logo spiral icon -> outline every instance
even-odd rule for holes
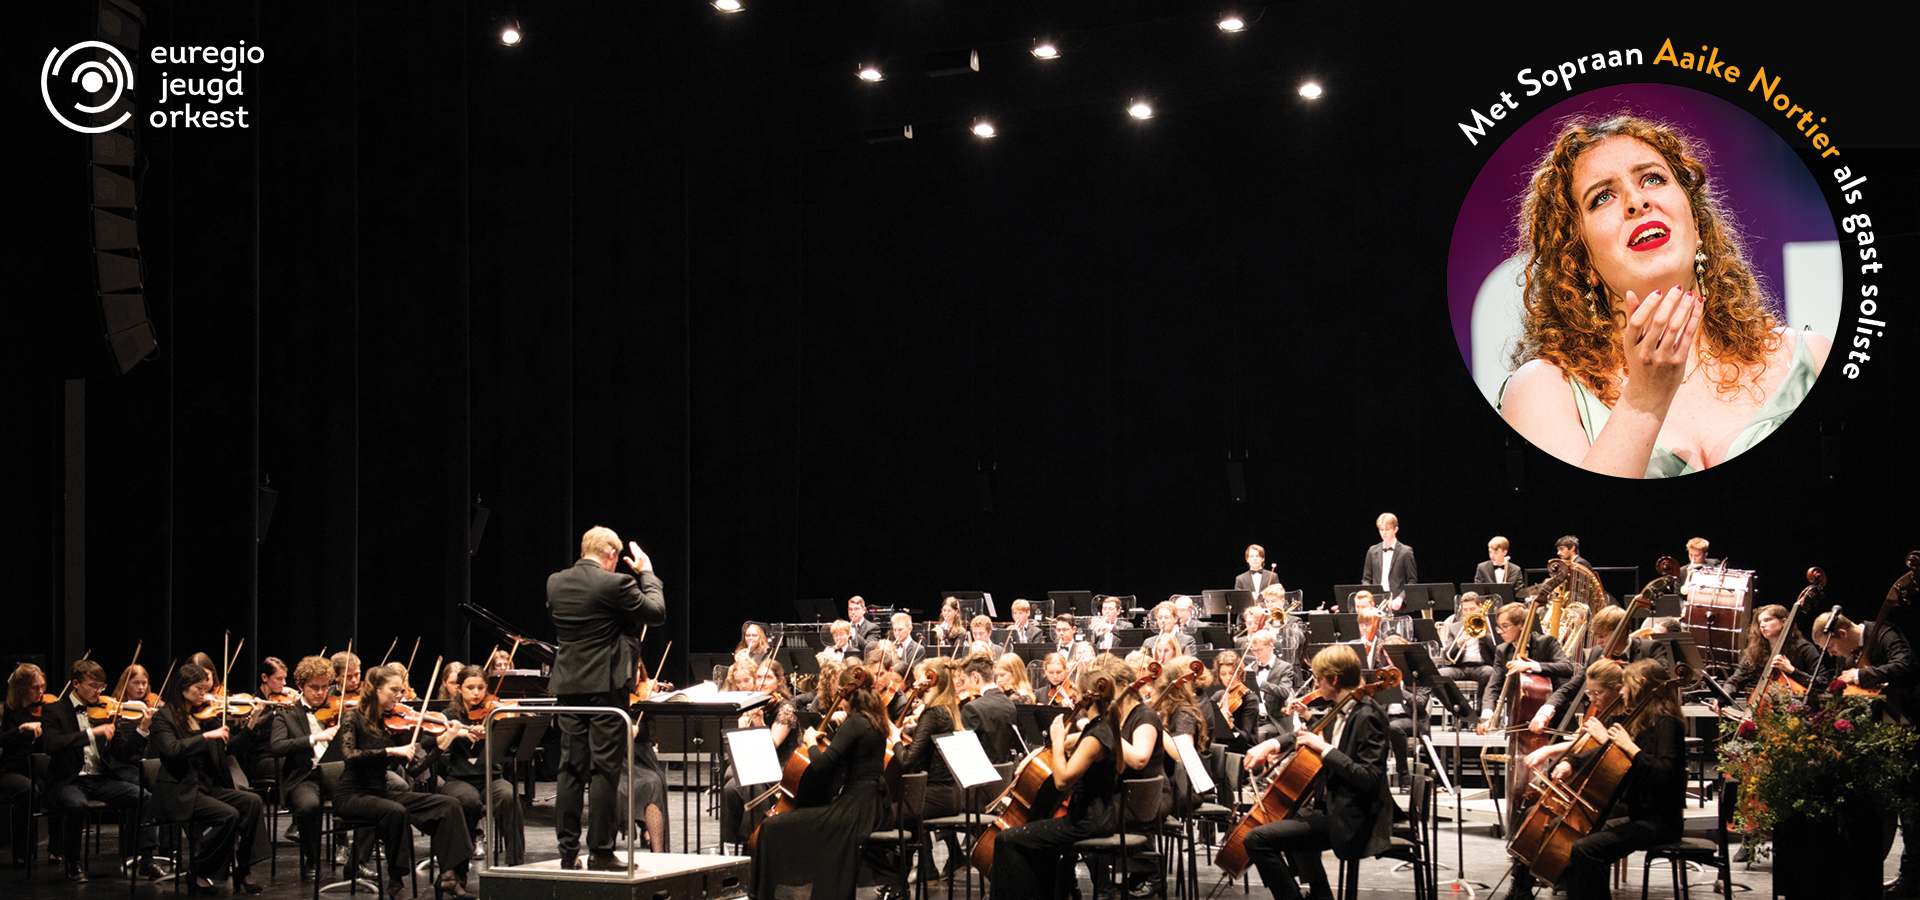
[[[87,117],[112,107],[133,84],[134,69],[118,48],[100,41],[83,41],[61,51],[57,49],[51,50],[43,66],[40,81],[41,93],[48,109],[61,124],[74,131],[91,134],[104,132],[120,127],[132,114],[130,110],[109,124],[94,126],[74,123],[55,103],[51,95],[50,84],[62,76],[62,69],[74,53],[86,48],[95,48],[106,52],[106,59],[90,59],[75,65],[65,77],[87,95],[95,95],[111,85],[111,93],[95,106],[80,101],[73,103],[72,108],[82,114],[82,123]]]

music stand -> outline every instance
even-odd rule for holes
[[[1385,596],[1386,590],[1385,586],[1377,584],[1336,584],[1333,588],[1335,597],[1332,605],[1338,607],[1340,611],[1352,612],[1352,596],[1363,589],[1373,593],[1377,604],[1380,599]]]
[[[1402,590],[1403,604],[1399,612],[1403,614],[1415,614],[1433,610],[1442,597],[1450,602],[1453,595],[1453,585],[1449,583],[1422,583],[1405,585]]]
[[[1055,609],[1063,609],[1071,611],[1076,617],[1092,617],[1095,613],[1093,602],[1094,594],[1090,591],[1047,591],[1047,597],[1053,602]]]
[[[1481,595],[1483,609],[1495,608],[1506,603],[1514,602],[1516,598],[1516,586],[1510,583],[1474,583],[1460,585],[1460,592],[1465,593],[1470,591]],[[1500,598],[1498,603],[1491,603],[1486,599],[1495,596]]]
[[[1656,596],[1651,616],[1658,618],[1680,618],[1685,597],[1679,594],[1662,594]]]
[[[1202,641],[1214,648],[1227,648],[1231,649],[1235,644],[1229,627],[1222,625],[1204,625],[1200,630]]]
[[[1438,633],[1436,624],[1433,619],[1417,618],[1412,620],[1412,624],[1415,642],[1434,643],[1439,643],[1441,639]]]
[[[1255,594],[1250,591],[1228,590],[1206,590],[1201,595],[1207,617],[1225,616],[1229,623],[1239,620],[1241,612],[1255,602]]]
[[[1416,688],[1424,687],[1441,700],[1443,707],[1453,714],[1455,721],[1454,773],[1448,788],[1456,797],[1456,824],[1457,856],[1456,877],[1448,886],[1457,890],[1465,890],[1470,898],[1476,895],[1476,889],[1490,889],[1490,884],[1464,881],[1464,838],[1463,791],[1459,787],[1464,758],[1460,737],[1463,730],[1479,721],[1478,705],[1462,695],[1452,680],[1441,676],[1425,646],[1418,644],[1389,644],[1384,647],[1390,659]],[[1437,752],[1423,735],[1429,754],[1438,762]],[[1438,768],[1444,776],[1444,765]]]

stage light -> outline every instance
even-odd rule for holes
[[[523,38],[523,34],[517,22],[508,22],[503,25],[500,34],[500,41],[503,45],[511,47],[519,45]]]
[[[982,119],[974,122],[971,131],[977,136],[983,138],[991,138],[996,136],[996,130],[993,124],[989,121]]]
[[[1143,101],[1134,101],[1128,108],[1128,114],[1137,119],[1146,119],[1151,118],[1154,114],[1152,107],[1147,103]]]
[[[1057,46],[1050,41],[1040,41],[1031,48],[1030,53],[1038,59],[1049,60],[1058,58],[1060,54]]]
[[[743,3],[739,0],[712,0],[711,4],[715,9],[725,13],[737,13],[744,9]]]
[[[1311,81],[1302,85],[1299,89],[1299,94],[1303,97],[1309,99],[1315,99],[1320,97],[1324,90],[1316,83]]]
[[[860,66],[857,72],[857,76],[862,80],[868,82],[878,82],[884,80],[884,75],[878,67],[870,64]]]
[[[1237,15],[1228,15],[1220,19],[1217,23],[1217,27],[1221,30],[1227,32],[1238,32],[1244,30],[1246,26],[1245,20]]]

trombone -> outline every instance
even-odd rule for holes
[[[1478,640],[1489,634],[1489,624],[1486,614],[1482,612],[1468,615],[1463,618],[1461,634],[1448,650],[1446,657],[1448,665],[1457,665],[1459,661],[1459,654],[1467,639]]]

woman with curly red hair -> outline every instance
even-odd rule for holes
[[[1512,359],[1518,367],[1502,393],[1501,416],[1527,439],[1558,458],[1593,471],[1624,477],[1664,477],[1701,471],[1737,455],[1771,434],[1789,416],[1814,382],[1832,344],[1824,336],[1784,329],[1746,260],[1741,238],[1712,191],[1700,148],[1674,128],[1628,115],[1569,121],[1535,169],[1518,221],[1525,259],[1523,332]]]

